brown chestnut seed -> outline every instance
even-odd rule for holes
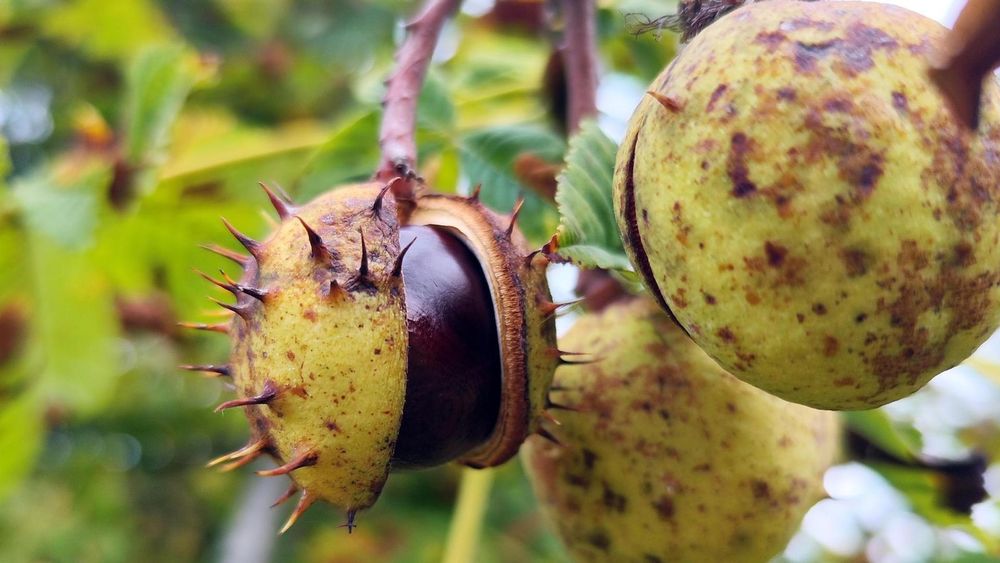
[[[428,467],[448,462],[483,442],[493,430],[499,413],[501,369],[496,326],[489,287],[476,258],[459,240],[439,227],[427,226],[405,226],[400,231],[400,244],[405,247],[413,242],[401,266],[407,300],[407,328],[409,335],[407,386],[402,421],[393,458],[394,468]]]

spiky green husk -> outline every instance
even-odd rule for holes
[[[241,296],[245,313],[234,317],[230,331],[233,342],[230,365],[238,395],[252,398],[271,388],[275,397],[260,404],[245,406],[255,440],[263,440],[267,451],[283,464],[294,463],[287,472],[303,493],[304,502],[320,499],[352,511],[370,506],[377,498],[386,479],[403,408],[407,359],[407,338],[404,289],[400,275],[392,271],[400,250],[394,202],[386,197],[377,212],[374,205],[383,186],[376,184],[364,184],[338,188],[295,210],[295,217],[285,218],[275,232],[253,252],[254,256],[241,283],[266,292],[263,301]]]

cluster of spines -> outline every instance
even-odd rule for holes
[[[294,217],[301,223],[310,245],[310,257],[318,263],[326,264],[338,258],[324,242],[318,233],[296,214],[294,204],[262,182],[261,186],[281,221]],[[237,299],[237,305],[211,299],[217,304],[245,320],[250,320],[252,302],[240,303],[240,296],[245,295],[263,305],[270,295],[269,290],[240,284],[220,269],[223,280],[218,280],[200,271],[196,272],[211,283],[233,294]],[[204,249],[231,260],[245,270],[253,263],[259,263],[262,255],[262,244],[242,233],[226,220],[222,219],[224,226],[250,255],[245,255],[217,245],[202,245]],[[210,460],[208,467],[221,466],[221,470],[228,471],[245,466],[272,449],[267,437],[259,437],[238,450]],[[356,274],[342,287],[335,278],[329,282],[328,295],[333,296],[362,284],[371,283],[366,242],[363,232],[359,230],[361,242],[361,256]],[[215,408],[216,413],[230,408],[269,404],[279,396],[280,391],[274,383],[268,380],[259,394],[223,402]],[[275,468],[257,471],[257,475],[266,477],[287,475],[298,469],[316,464],[318,457],[314,451],[305,451],[297,454],[289,461]],[[304,489],[295,508],[279,533],[285,533],[316,500],[316,496]],[[204,364],[200,365],[181,365],[181,369],[201,372],[217,377],[232,377],[231,367],[226,364]],[[550,242],[525,256],[525,265],[530,267],[537,258],[543,267],[548,265],[550,256],[555,254],[556,236]],[[550,411],[555,410],[577,411],[572,407],[557,403],[548,398],[541,416],[543,420],[559,426],[559,422]],[[377,219],[381,217],[384,198],[398,178],[386,184],[378,193],[370,209],[371,218]],[[510,241],[525,199],[519,196],[515,202],[503,237]],[[229,333],[229,322],[212,324],[200,323],[179,323],[181,327],[224,333]],[[577,305],[581,300],[566,303],[538,302],[539,308],[547,320],[562,308]],[[391,277],[401,277],[404,256],[415,241],[412,241],[398,252],[390,272]],[[566,358],[582,354],[562,351],[554,348],[550,351],[558,358],[559,365],[579,365],[593,361],[573,361]],[[298,491],[299,487],[293,481],[289,487],[271,506],[275,507],[284,503]],[[539,423],[535,433],[561,447],[563,442]],[[341,526],[351,532],[355,526],[356,510],[347,510],[347,522]],[[481,186],[477,185],[466,201],[478,204]],[[551,391],[561,390],[552,385]]]
[[[237,299],[237,304],[232,304],[212,299],[218,305],[245,320],[251,319],[253,301],[265,304],[271,295],[270,290],[241,284],[220,270],[223,279],[219,280],[199,271],[195,271],[207,281],[233,294]],[[285,198],[280,196],[263,182],[262,187],[281,221],[296,217],[302,226],[310,245],[310,256],[316,262],[326,264],[338,258],[313,228],[295,213],[295,207]],[[203,245],[205,249],[232,261],[245,270],[261,260],[263,245],[240,231],[223,218],[223,223],[236,240],[246,249],[248,256],[217,245]],[[267,437],[259,437],[237,450],[214,459],[208,463],[209,467],[220,466],[221,470],[228,471],[247,465],[266,453],[274,453]],[[267,380],[258,394],[223,402],[215,408],[216,413],[231,408],[270,404],[278,398],[280,390],[274,382]],[[274,468],[257,471],[258,476],[269,477],[287,475],[298,469],[316,464],[318,457],[315,452],[308,450],[296,453],[288,462]],[[345,284],[349,287],[371,282],[366,243],[361,233],[361,258],[356,274]],[[304,489],[295,508],[279,533],[286,532],[315,501],[316,496]],[[232,377],[232,367],[227,364],[204,364],[200,365],[181,365],[182,369],[201,372],[218,377]],[[182,327],[225,333],[230,331],[230,322],[212,324],[200,323],[180,323]],[[371,208],[372,217],[380,217],[384,198],[390,187],[391,182],[380,191]],[[402,262],[409,245],[397,255],[390,276],[401,277]],[[293,482],[289,488],[272,506],[281,505],[298,491],[299,487]],[[355,526],[356,510],[348,510],[345,526],[350,533]],[[345,290],[333,279],[329,284],[328,292],[331,296]],[[249,296],[250,300],[240,300],[241,295]]]

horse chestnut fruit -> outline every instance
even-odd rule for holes
[[[559,414],[561,447],[532,436],[525,444],[522,457],[545,512],[576,561],[762,562],[777,554],[789,541],[806,511],[822,494],[822,474],[839,453],[837,415],[786,402],[742,382],[725,372],[690,340],[653,301],[643,298],[610,306],[601,313],[583,316],[559,342],[564,347],[593,353],[595,363],[559,367],[554,383],[554,400],[577,409]]]
[[[825,409],[859,409],[876,407],[911,394],[937,374],[961,362],[997,328],[1000,303],[1000,99],[992,77],[984,92],[983,118],[978,135],[961,127],[928,76],[928,59],[947,31],[935,22],[902,8],[867,2],[807,2],[776,0],[749,4],[716,21],[694,38],[653,84],[633,116],[617,160],[614,183],[616,214],[628,254],[653,295],[703,349],[733,375],[790,401]]]
[[[228,365],[186,367],[231,376],[239,397],[218,408],[243,407],[253,435],[247,446],[212,462],[236,468],[267,452],[278,460],[279,467],[257,472],[263,476],[288,475],[294,483],[285,498],[301,489],[301,498],[285,529],[315,500],[322,499],[347,509],[349,528],[357,511],[375,503],[391,468],[428,467],[456,459],[476,468],[497,465],[513,456],[527,435],[536,431],[559,355],[555,347],[553,308],[546,284],[544,257],[527,253],[513,216],[505,219],[482,206],[476,197],[422,195],[402,225],[389,183],[341,186],[298,208],[265,189],[283,221],[265,242],[254,241],[228,226],[250,256],[215,248],[244,267],[242,279],[211,280],[236,295],[236,304],[221,304],[235,314],[227,325],[198,327],[228,332],[233,342]]]

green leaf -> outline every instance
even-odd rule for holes
[[[272,0],[264,2],[256,1],[248,2],[244,0],[217,0],[215,4],[237,28],[258,39],[264,38],[273,33],[281,18],[289,9],[289,0]]]
[[[903,461],[915,460],[915,454],[921,450],[919,433],[910,427],[911,432],[905,433],[892,422],[885,411],[880,409],[843,412],[842,416],[850,428],[886,452]]]
[[[973,533],[976,529],[969,516],[954,511],[942,505],[940,501],[941,492],[936,482],[934,473],[929,470],[882,463],[872,463],[868,466],[876,471],[894,487],[906,496],[914,512],[937,526],[960,526]]]
[[[162,160],[170,129],[195,81],[195,72],[185,54],[184,48],[178,45],[151,46],[141,51],[132,62],[128,69],[123,120],[125,159],[134,166],[156,165]]]
[[[289,188],[313,154],[329,134],[317,123],[307,122],[274,129],[259,128],[240,123],[225,111],[200,109],[196,111],[185,110],[176,123],[170,160],[159,169],[159,184],[143,203],[192,206],[236,200],[260,202],[261,190],[256,186],[259,181],[274,182]]]
[[[585,267],[624,270],[631,268],[618,232],[612,201],[612,181],[617,147],[614,142],[605,135],[593,121],[582,123],[579,133],[571,139],[565,167],[559,176],[556,198],[561,217],[559,229],[559,253],[579,265]]]
[[[432,71],[428,74],[420,94],[418,103],[417,120],[418,127],[429,130],[433,132],[446,134],[451,132],[455,124],[455,110],[447,86],[436,72]]]
[[[30,272],[34,282],[34,299],[36,308],[31,322],[36,325],[34,343],[43,361],[38,378],[39,388],[45,398],[59,402],[71,409],[86,413],[97,412],[111,397],[119,372],[115,346],[118,335],[118,324],[110,287],[98,261],[89,253],[67,249],[43,236],[31,236],[30,241]]]
[[[53,3],[52,7],[42,11],[41,26],[45,34],[81,49],[86,53],[101,59],[124,60],[146,44],[169,41],[175,34],[153,0],[71,0],[67,2]]]
[[[459,151],[463,174],[471,184],[482,184],[481,200],[488,206],[500,212],[510,211],[519,194],[525,199],[518,225],[532,244],[539,244],[550,238],[558,224],[558,216],[554,207],[524,185],[515,175],[513,166],[517,158],[524,154],[531,154],[551,162],[557,162],[561,159],[565,145],[558,136],[544,129],[526,125],[514,125],[485,128],[467,135],[460,141]]]
[[[3,454],[0,458],[0,504],[28,474],[34,465],[35,460],[41,449],[43,433],[42,406],[36,393],[25,392],[11,398],[0,397],[0,450]]]
[[[309,198],[340,184],[365,180],[371,176],[377,167],[380,154],[377,142],[380,114],[372,110],[350,119],[324,142],[309,159],[303,171],[296,182],[296,190],[302,197]]]
[[[60,163],[40,169],[33,174],[14,184],[12,192],[29,231],[44,235],[66,248],[81,249],[93,243],[93,234],[97,224],[102,198],[111,177],[110,167],[106,163],[96,160],[80,163],[68,158]]]

